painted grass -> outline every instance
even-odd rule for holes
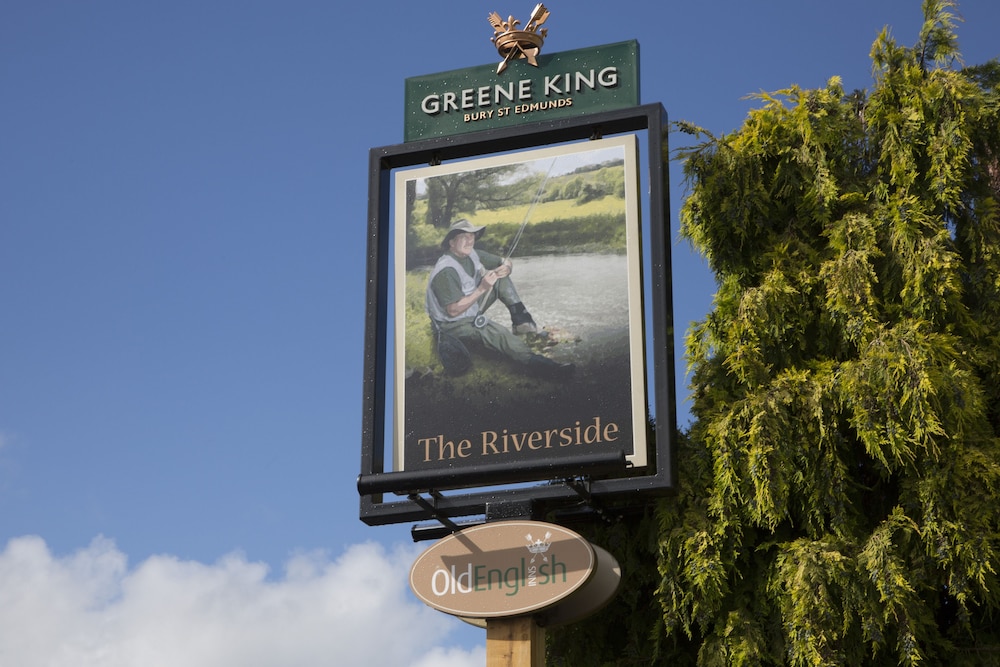
[[[516,252],[521,256],[556,254],[564,252],[625,252],[625,219],[622,199],[610,196],[582,204],[564,200],[536,204],[530,211],[528,204],[483,211],[464,216],[476,225],[487,225],[487,232],[479,247],[502,253],[509,245],[527,215],[528,221]],[[441,253],[438,247],[445,231],[422,223],[411,224],[409,231],[410,255],[421,258],[417,265],[432,261]],[[418,208],[416,218],[421,218]]]

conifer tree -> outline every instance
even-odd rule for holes
[[[914,47],[903,47],[884,29],[871,48],[874,82],[870,91],[846,93],[837,77],[819,90],[786,89],[767,96],[736,133],[716,138],[689,124],[681,128],[706,140],[682,155],[690,190],[681,212],[682,233],[707,257],[719,283],[712,312],[688,334],[694,422],[681,455],[682,492],[659,507],[658,599],[663,608],[662,664],[735,665],[1000,665],[1000,332],[1000,63],[962,69],[957,45],[955,4],[948,0],[923,0],[924,23]]]

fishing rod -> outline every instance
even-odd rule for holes
[[[553,168],[555,163],[558,158],[553,158],[545,174],[543,179],[540,183],[537,191],[527,210],[520,226],[512,241],[503,261],[509,260],[518,244],[532,212],[540,198],[550,177]]]
[[[533,210],[540,199],[551,174],[558,157],[554,157],[550,163],[548,168],[545,173],[517,231],[511,242],[501,263],[501,266],[508,262],[514,251],[519,243]],[[480,328],[485,325],[486,321],[484,313],[493,304],[489,300],[491,294],[497,283],[495,282],[483,296],[483,300],[486,304],[474,320],[474,326]]]

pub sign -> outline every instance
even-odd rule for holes
[[[529,37],[511,46],[497,29],[501,63],[406,80],[405,143],[371,149],[362,467],[358,481],[362,519],[372,524],[465,516],[485,513],[488,503],[530,501],[553,506],[598,498],[617,499],[667,492],[673,485],[671,438],[674,426],[672,335],[666,177],[666,118],[662,105],[638,105],[638,46],[635,41],[542,56]],[[584,483],[552,484],[553,478],[586,478]],[[528,24],[536,29],[547,16],[543,13]]]

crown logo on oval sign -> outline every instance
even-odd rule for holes
[[[530,563],[534,563],[537,555],[543,554],[543,561],[547,562],[548,558],[544,554],[550,549],[552,533],[547,531],[543,538],[533,540],[530,533],[526,534],[527,548],[532,555]]]
[[[503,59],[497,69],[497,75],[501,74],[507,67],[510,61],[516,59],[526,59],[530,65],[538,67],[536,59],[547,34],[547,28],[538,28],[546,21],[550,14],[543,4],[539,3],[532,11],[528,21],[523,30],[516,29],[522,23],[511,15],[506,22],[495,11],[487,17],[494,30],[494,35],[491,39]]]

